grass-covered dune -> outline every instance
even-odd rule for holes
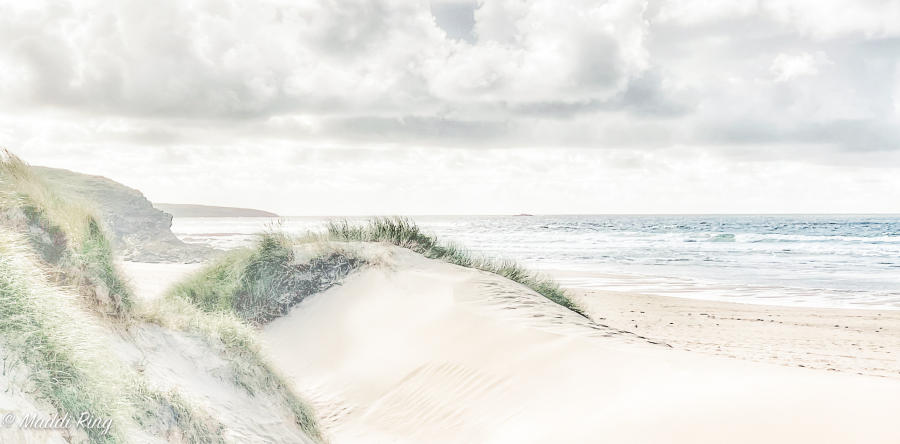
[[[281,232],[273,231],[261,234],[253,247],[232,251],[174,287],[168,296],[185,299],[205,312],[227,312],[256,325],[263,324],[285,314],[305,297],[323,291],[336,284],[365,261],[350,249],[340,248],[340,242],[385,242],[414,251],[427,257],[496,274],[528,287],[550,300],[583,316],[584,312],[555,281],[532,272],[510,260],[495,260],[473,254],[461,247],[441,242],[435,237],[422,231],[413,221],[399,218],[375,218],[364,224],[353,225],[346,221],[329,222],[324,233],[313,233],[295,239]],[[301,259],[297,257],[297,245],[316,245],[317,254]]]
[[[128,317],[133,307],[133,297],[129,288],[116,269],[111,245],[100,220],[89,203],[70,196],[65,196],[36,173],[25,163],[7,151],[0,149],[0,223],[25,235],[33,248],[44,262],[51,267],[59,281],[76,288],[102,312],[120,318]]]
[[[296,423],[312,437],[321,437],[313,412],[291,392],[286,381],[271,365],[261,352],[256,333],[258,327],[286,314],[305,298],[339,284],[350,274],[367,265],[377,265],[382,259],[378,248],[371,255],[362,243],[388,242],[431,258],[500,275],[525,286],[556,303],[582,315],[580,308],[552,281],[534,274],[510,261],[495,261],[477,257],[458,247],[441,243],[408,220],[395,218],[391,219],[374,219],[366,225],[351,225],[343,221],[329,224],[325,232],[294,238],[277,230],[261,233],[254,245],[229,252],[177,284],[149,311],[148,319],[167,327],[200,333],[212,343],[222,343],[232,366],[235,383],[251,391],[263,390],[282,394],[282,399],[293,410]]]
[[[5,229],[0,229],[0,334],[3,340],[3,348],[28,368],[30,381],[38,390],[40,398],[62,412],[92,411],[108,417],[114,413],[118,404],[115,393],[118,388],[103,383],[110,367],[102,365],[93,334],[96,328],[76,306],[70,295],[55,291],[43,278],[43,273],[30,255],[28,246],[20,236]]]
[[[268,232],[260,235],[256,244],[251,247],[233,250],[173,287],[162,299],[154,302],[145,312],[146,319],[162,326],[199,334],[211,344],[221,345],[226,359],[230,362],[234,383],[250,393],[264,392],[274,394],[292,414],[296,424],[312,439],[323,440],[315,415],[311,408],[293,392],[284,378],[275,371],[264,356],[258,343],[256,327],[284,314],[304,298],[333,286],[366,262],[349,252],[338,249],[308,250],[298,254],[295,242],[284,233]]]
[[[187,280],[176,285],[171,291],[171,297],[184,298],[206,312],[229,312],[253,324],[261,324],[283,315],[305,297],[322,291],[334,285],[356,268],[364,264],[363,260],[346,251],[336,250],[323,251],[308,257],[301,257],[295,250],[295,241],[283,233],[273,231],[261,234],[254,247],[231,251]]]
[[[366,224],[352,224],[346,221],[330,222],[327,226],[326,233],[319,238],[335,241],[386,242],[417,252],[429,258],[442,260],[457,265],[494,273],[526,286],[552,301],[585,317],[584,311],[559,286],[555,281],[530,271],[510,260],[496,260],[473,254],[462,247],[440,241],[434,236],[425,232],[413,222],[404,218],[394,218],[374,218]]]
[[[70,429],[72,442],[115,443],[135,442],[148,439],[148,433],[174,427],[178,429],[178,435],[192,442],[220,442],[219,426],[209,417],[173,392],[163,392],[150,388],[140,374],[110,354],[111,336],[102,324],[78,300],[78,296],[51,284],[28,242],[19,234],[0,227],[0,348],[3,352],[4,369],[18,364],[25,368],[27,382],[17,381],[40,402],[46,404],[49,411],[41,412],[47,417],[52,413],[77,419],[85,412],[104,421],[96,427]],[[38,413],[26,411],[19,414],[33,414]],[[7,392],[14,387],[4,387]]]
[[[9,384],[0,395],[3,406],[20,398],[9,393],[24,393],[29,403],[40,406],[43,416],[78,417],[86,412],[108,420],[109,428],[73,428],[59,433],[70,442],[120,443],[129,442],[233,442],[263,421],[285,419],[273,425],[274,434],[261,440],[323,442],[314,413],[262,358],[252,323],[274,314],[273,307],[255,311],[256,301],[275,288],[287,288],[287,283],[275,283],[275,287],[242,287],[252,298],[241,298],[237,308],[254,315],[243,318],[218,310],[202,310],[185,298],[173,297],[151,303],[137,299],[116,266],[114,246],[109,240],[103,220],[95,215],[96,202],[61,189],[12,154],[0,150],[0,347],[5,369],[14,366],[23,377],[11,382],[5,372],[0,378]],[[279,253],[278,249],[266,249],[263,255],[246,254],[242,260],[257,277],[274,276],[277,268],[290,265],[270,258],[268,253]],[[201,367],[176,386],[165,380],[187,356],[205,356],[209,362],[224,363]],[[257,410],[235,413],[229,404],[211,404],[206,392],[211,387],[237,405],[254,404]],[[290,268],[284,276],[319,275],[315,264]],[[144,362],[141,356],[165,350],[154,362]],[[191,345],[189,351],[171,347],[173,343]]]

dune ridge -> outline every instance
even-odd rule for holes
[[[892,443],[900,440],[900,432],[891,425],[893,413],[900,405],[900,385],[896,381],[795,369],[702,356],[676,350],[609,328],[597,326],[521,285],[493,274],[432,260],[405,249],[382,244],[388,260],[350,276],[343,284],[305,299],[286,316],[272,321],[262,330],[262,340],[275,366],[293,382],[320,414],[324,431],[333,443],[478,442],[492,443],[587,442],[647,443],[656,442],[755,442]]]

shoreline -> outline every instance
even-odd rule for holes
[[[887,301],[862,301],[856,298],[851,302],[838,303],[841,299],[834,296],[846,290],[814,288],[802,288],[756,284],[743,284],[705,281],[692,277],[669,274],[659,275],[620,272],[616,273],[589,269],[561,268],[550,268],[533,265],[529,267],[554,279],[563,287],[575,291],[598,290],[665,297],[670,298],[790,308],[884,311],[894,311],[900,313],[900,294]],[[828,292],[832,297],[821,295]]]
[[[900,379],[900,310],[885,309],[879,310],[856,308],[817,308],[737,302],[654,295],[634,292],[563,286],[596,323],[670,345],[675,349],[748,361],[811,369]],[[201,268],[201,264],[155,263],[119,261],[143,299],[160,297],[170,285]]]
[[[615,291],[566,287],[597,323],[624,330],[668,344],[676,349],[749,361],[820,370],[900,379],[900,311],[847,308],[816,308],[781,306],[684,298]]]

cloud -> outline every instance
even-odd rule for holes
[[[900,2],[893,0],[858,0],[851,3],[839,0],[806,0],[786,2],[775,0],[769,0],[761,3],[761,7],[765,13],[805,34],[818,39],[824,39],[854,35],[860,35],[866,38],[880,38],[900,36],[900,22],[895,18],[900,17]]]
[[[473,0],[442,0],[431,2],[431,11],[438,26],[447,33],[448,38],[464,40],[470,43],[475,43],[475,37],[473,32],[475,23],[474,12],[478,4]]]
[[[222,158],[259,149],[293,161],[313,147],[338,153],[373,152],[388,160],[390,149],[489,151],[543,150],[548,153],[540,165],[581,148],[620,154],[609,164],[632,170],[662,163],[688,171],[682,164],[650,161],[675,150],[690,159],[719,159],[723,162],[778,161],[826,165],[856,164],[881,169],[900,147],[900,133],[895,129],[900,107],[900,1],[770,1],[530,0],[333,0],[238,2],[219,0],[102,1],[95,0],[0,1],[0,144],[46,159],[54,150],[62,161],[93,150],[114,150],[132,160],[156,149],[146,162],[203,162],[191,150]],[[381,174],[395,174],[399,167],[383,161]],[[572,167],[575,180],[588,172]],[[456,162],[448,153],[441,161]]]
[[[662,22],[691,26],[753,18],[763,21],[772,21],[785,27],[790,32],[820,40],[849,36],[860,36],[866,38],[880,38],[900,36],[900,24],[896,19],[900,14],[900,2],[893,0],[861,0],[850,2],[839,0],[795,0],[787,2],[778,0],[745,1],[739,0],[721,0],[714,2],[699,0],[673,0],[662,3],[656,18]]]
[[[379,0],[343,2],[317,1],[300,4],[272,1],[256,5],[211,0],[190,2],[166,0],[151,5],[134,1],[116,2],[39,3],[26,12],[11,4],[2,4],[4,39],[0,53],[21,74],[3,78],[4,93],[17,104],[66,106],[97,113],[155,116],[250,118],[297,111],[387,114],[399,110],[409,114],[448,106],[448,102],[580,102],[608,98],[620,93],[649,66],[643,40],[646,31],[640,1],[618,0],[605,3],[575,2],[559,7],[549,1],[480,3],[473,13],[475,45],[454,40],[439,27],[428,3]],[[499,21],[497,17],[520,17],[510,24]]]
[[[151,4],[136,1],[59,3],[51,1],[22,12],[4,2],[0,19],[3,41],[0,53],[26,73],[16,85],[8,78],[5,85],[23,104],[63,106],[98,113],[160,117],[249,118],[299,110],[329,111],[404,106],[391,89],[410,89],[422,82],[417,73],[393,68],[421,62],[420,50],[445,44],[425,5],[402,2],[314,2],[295,6],[292,2],[268,2],[258,5],[213,0],[189,2],[165,0]]]
[[[88,0],[75,2],[0,2],[0,61],[9,67],[0,73],[0,106],[20,113],[50,108],[64,110],[74,123],[100,119],[131,119],[136,143],[172,144],[204,137],[211,127],[238,137],[286,137],[318,140],[379,141],[445,145],[464,140],[466,146],[578,145],[607,147],[630,127],[667,126],[671,143],[765,141],[833,123],[842,128],[885,127],[884,115],[894,115],[896,103],[877,86],[893,90],[896,48],[870,45],[894,32],[893,22],[882,20],[875,10],[892,11],[895,3],[844,8],[845,22],[814,21],[821,13],[773,3],[672,1],[660,4],[634,0],[552,2],[548,0],[417,1],[381,0],[291,2],[272,0],[256,5],[216,0],[105,3]],[[880,131],[878,146],[890,146],[890,131]],[[851,146],[856,137],[835,137],[834,143]],[[583,128],[590,121],[607,132]],[[660,140],[649,136],[646,145],[656,147]],[[628,136],[628,147],[640,143]],[[838,7],[826,1],[821,8]]]
[[[475,12],[475,32],[479,44],[459,47],[440,63],[430,65],[429,79],[433,94],[443,100],[518,103],[529,103],[555,101],[573,103],[609,98],[623,91],[631,78],[639,76],[649,65],[643,43],[646,30],[642,15],[643,2],[629,0],[600,3],[587,1],[564,2],[499,0],[480,3]]]
[[[775,77],[775,82],[781,82],[790,80],[797,77],[808,76],[819,74],[819,66],[831,63],[829,59],[821,51],[814,55],[806,52],[794,55],[779,53],[771,63],[770,70]]]

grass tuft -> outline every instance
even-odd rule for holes
[[[171,436],[169,441],[211,444],[225,443],[224,432],[225,426],[204,412],[198,409],[182,397],[178,392],[173,390],[165,392],[150,389],[143,385],[138,385],[138,392],[140,408],[135,416],[138,423],[150,430],[158,427],[158,421],[162,418],[167,418],[177,426],[178,436]],[[164,432],[157,429],[156,433]]]
[[[336,284],[344,277],[364,263],[361,259],[347,253],[334,251],[300,260],[294,250],[292,240],[283,233],[271,231],[260,235],[256,245],[252,248],[233,251],[186,280],[176,285],[171,291],[172,296],[185,298],[206,312],[227,312],[253,324],[262,324],[284,315],[295,305],[308,296],[322,291]]]
[[[350,224],[347,220],[328,222],[325,238],[329,240],[341,241],[386,242],[408,249],[433,259],[438,259],[458,265],[498,274],[528,287],[552,301],[581,315],[587,317],[583,309],[576,304],[555,281],[532,272],[510,260],[495,260],[475,255],[463,248],[456,245],[439,242],[435,236],[424,232],[412,221],[406,218],[395,217],[391,218],[373,218],[366,224]]]

